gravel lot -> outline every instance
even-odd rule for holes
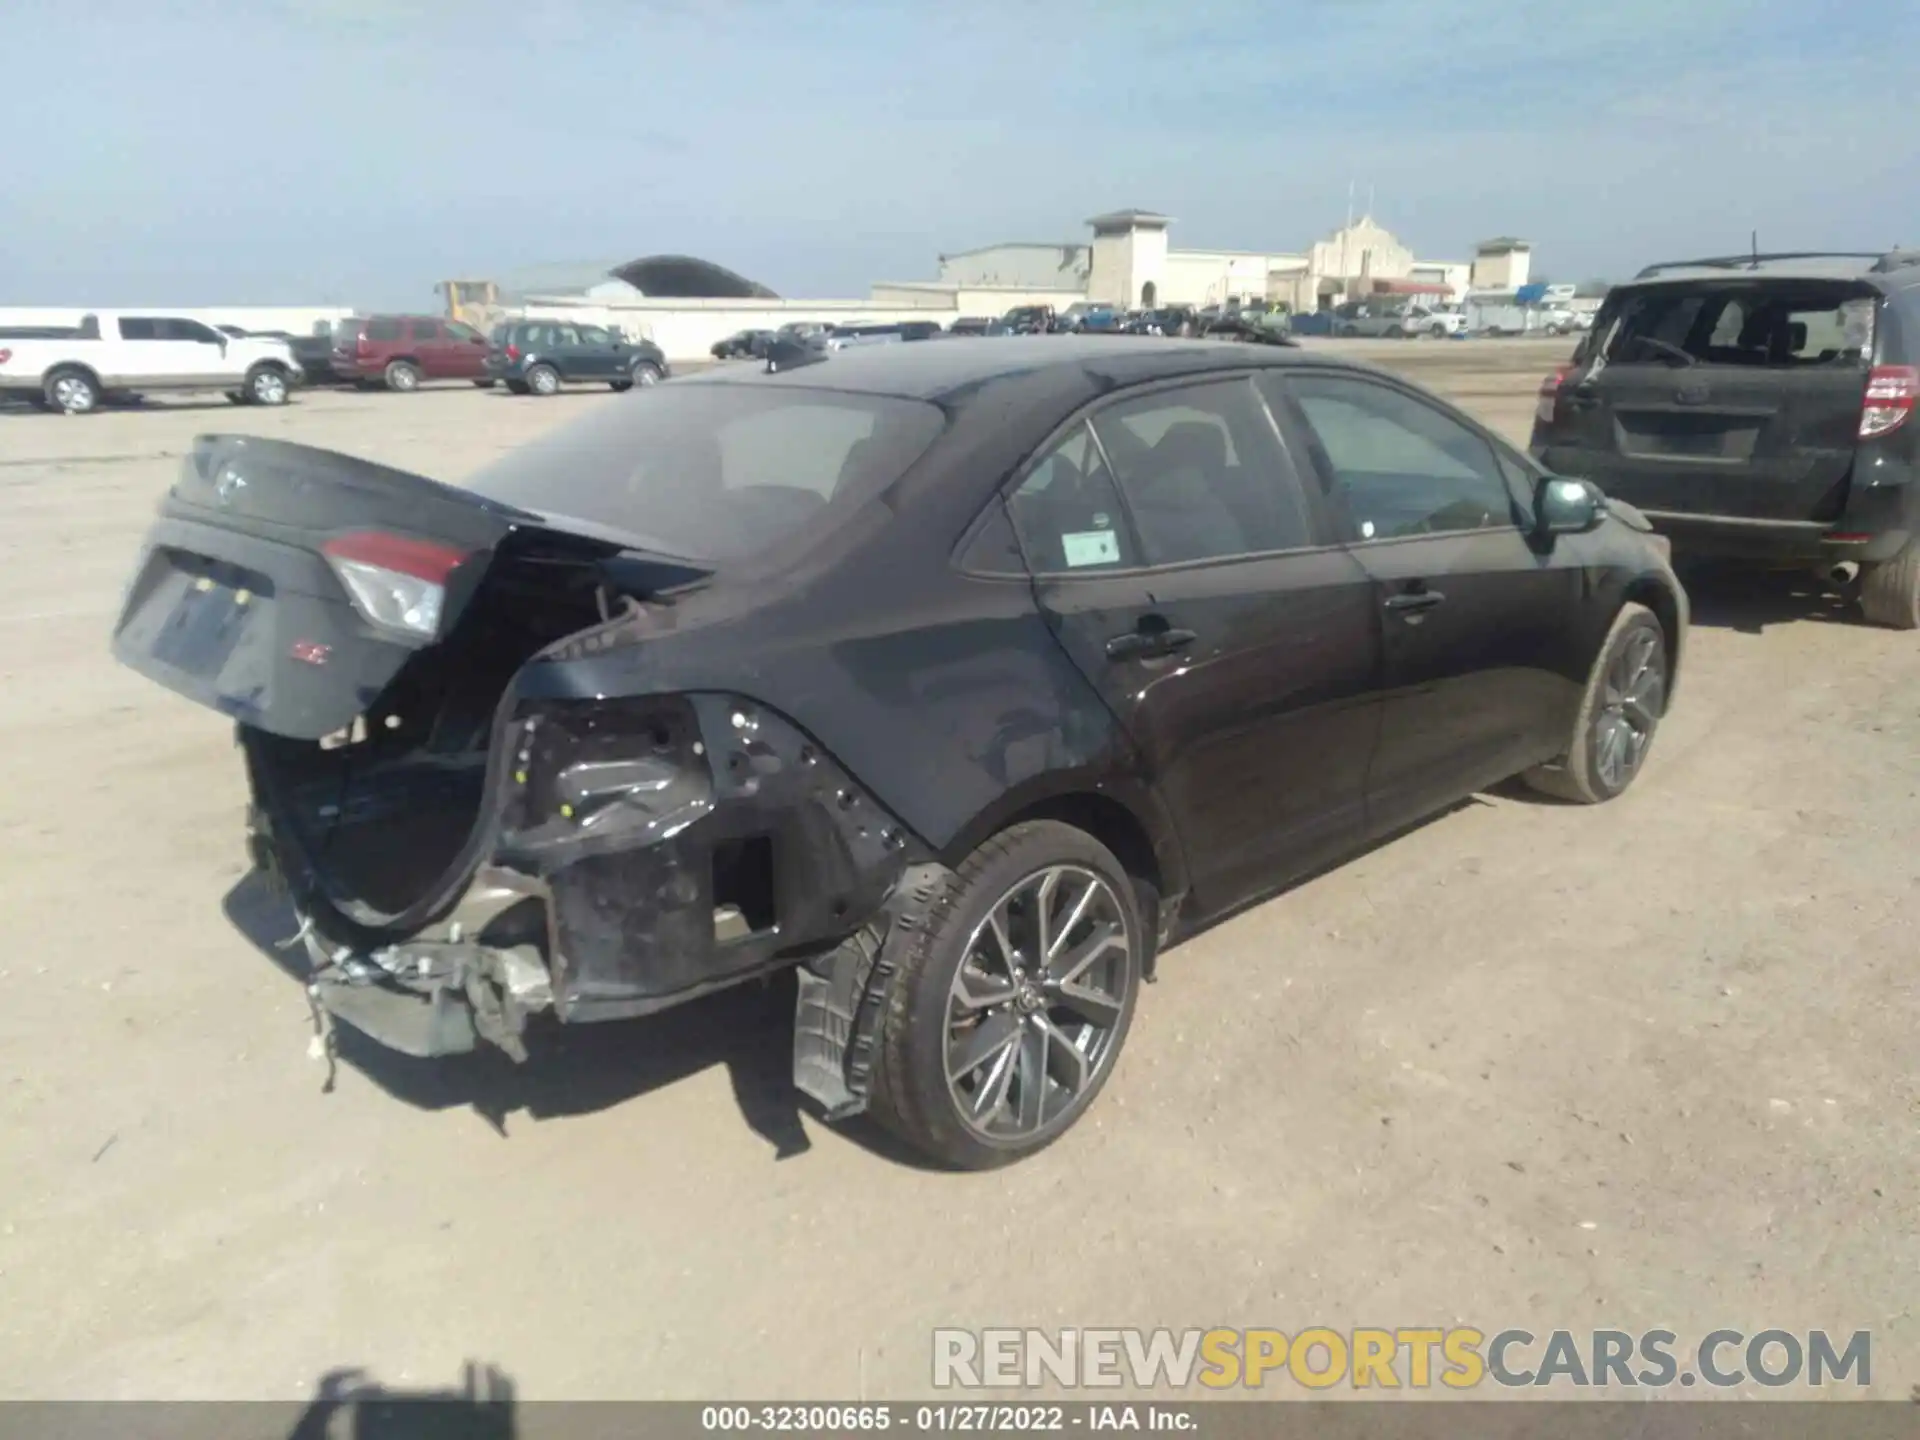
[[[1901,1396],[1920,1376],[1913,1278],[1920,1270],[1916,783],[1920,778],[1920,643],[1869,628],[1791,583],[1719,582],[1698,592],[1690,667],[1644,779],[1624,802],[1592,811],[1491,795],[1207,933],[1167,957],[1111,1087],[1074,1136],[1014,1172],[964,1178],[921,1171],[862,1129],[833,1130],[800,1113],[786,1083],[790,994],[779,985],[728,994],[654,1020],[576,1033],[535,1069],[487,1056],[431,1067],[348,1045],[335,1093],[323,1095],[301,988],[223,913],[223,900],[257,939],[279,923],[241,882],[241,771],[224,724],[112,664],[106,636],[143,527],[193,433],[218,427],[307,440],[453,479],[547,427],[611,401],[600,391],[542,401],[458,388],[409,395],[307,394],[281,412],[167,403],[80,419],[0,413],[1,902],[16,939],[0,958],[0,1397],[303,1397],[323,1371],[358,1365],[391,1385],[447,1385],[467,1358],[500,1365],[526,1397],[901,1397],[926,1393],[936,1325],[1512,1326],[1874,1331],[1874,1394]],[[1566,344],[1346,342],[1414,374],[1523,440],[1535,382]]]

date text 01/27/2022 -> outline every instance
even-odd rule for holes
[[[908,1433],[1040,1433],[1072,1430],[1190,1432],[1197,1428],[1194,1414],[1184,1407],[1153,1404],[1020,1405],[972,1403],[910,1405],[864,1404],[709,1405],[701,1410],[701,1431],[711,1433],[785,1433],[792,1434],[902,1431]]]

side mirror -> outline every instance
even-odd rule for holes
[[[1536,489],[1535,500],[1536,530],[1542,536],[1587,533],[1598,527],[1607,512],[1604,493],[1588,481],[1548,475],[1542,477]]]

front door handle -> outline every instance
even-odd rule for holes
[[[1141,628],[1109,639],[1105,646],[1108,657],[1113,660],[1159,657],[1173,653],[1194,643],[1198,637],[1192,630],[1169,628]]]
[[[1395,594],[1386,600],[1385,606],[1388,610],[1405,614],[1415,614],[1429,610],[1444,602],[1445,596],[1440,591],[1420,590]]]

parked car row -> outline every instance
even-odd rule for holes
[[[615,328],[566,322],[527,320],[503,323],[489,337],[459,321],[428,315],[377,315],[339,320],[326,335],[296,337],[281,331],[250,331],[235,325],[212,326],[187,317],[125,312],[96,312],[72,327],[0,328],[0,395],[21,398],[41,408],[77,415],[151,392],[220,391],[237,403],[280,405],[301,385],[334,383],[406,393],[429,381],[466,381],[484,388],[499,384],[516,394],[551,395],[570,384],[605,384],[616,390],[658,383],[672,374],[664,354],[649,340],[630,340]]]

